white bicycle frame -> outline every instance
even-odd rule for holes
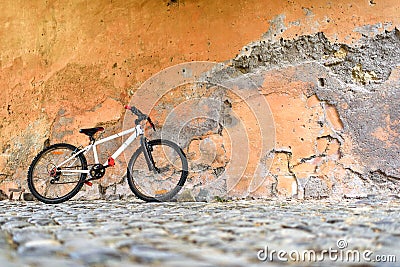
[[[57,169],[72,160],[77,158],[76,156],[82,153],[84,154],[88,153],[93,148],[93,153],[95,164],[99,164],[99,160],[96,146],[109,141],[128,134],[133,133],[111,156],[112,159],[116,159],[137,137],[144,134],[144,132],[140,124],[135,127],[99,140],[96,141],[81,149],[75,154],[56,166]],[[90,170],[73,170],[61,169],[60,172],[63,173],[84,173],[89,174]],[[104,167],[108,166],[108,159],[103,165]]]

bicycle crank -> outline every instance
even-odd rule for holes
[[[91,178],[87,180],[87,181],[99,179],[103,177],[105,173],[105,167],[101,164],[96,164],[90,169],[89,173],[91,177]]]

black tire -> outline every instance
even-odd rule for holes
[[[47,204],[57,204],[68,200],[77,194],[82,187],[87,176],[87,173],[77,173],[74,175],[67,175],[59,174],[51,176],[50,172],[55,170],[55,166],[71,156],[78,150],[75,146],[64,143],[52,145],[44,149],[35,157],[30,166],[28,171],[27,180],[29,189],[31,192],[38,200]],[[82,153],[77,156],[77,160],[73,161],[73,166],[68,166],[68,169],[72,169],[87,170],[87,162],[85,157]]]
[[[180,191],[184,184],[188,175],[188,163],[185,155],[181,148],[176,144],[167,140],[158,139],[147,142],[152,151],[151,155],[159,172],[155,174],[153,171],[149,171],[143,151],[143,147],[138,148],[132,156],[128,164],[127,177],[129,186],[133,193],[139,198],[148,202],[156,202],[169,201]]]

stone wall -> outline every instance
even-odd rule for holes
[[[197,99],[191,105],[215,108],[209,120],[191,120],[178,141],[189,156],[192,171],[180,198],[208,200],[217,197],[335,197],[396,193],[400,176],[399,155],[399,129],[397,101],[399,97],[399,22],[397,1],[315,1],[206,1],[155,1],[78,1],[68,4],[57,1],[35,1],[1,4],[0,25],[0,64],[1,68],[0,83],[0,189],[9,195],[9,188],[26,188],[26,173],[32,157],[49,143],[66,142],[78,145],[87,143],[86,137],[78,134],[78,128],[105,125],[107,135],[118,131],[125,126],[123,105],[134,99],[140,89],[146,89],[146,80],[167,68],[181,63],[194,61],[225,62],[220,66],[211,65],[187,86],[167,88],[175,97],[165,95],[151,105],[151,114],[155,119],[158,128],[165,127],[166,136],[174,139],[173,132],[168,133],[168,112],[189,99]],[[124,178],[125,160],[121,159],[113,170],[92,187],[87,187],[79,196],[97,198],[130,193]],[[107,152],[119,144],[119,140],[101,149],[106,158]],[[186,76],[197,67],[185,66]],[[238,133],[244,126],[246,136],[242,138]],[[148,131],[149,137],[158,135]],[[195,108],[191,115],[198,116]]]

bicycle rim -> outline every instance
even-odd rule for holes
[[[186,158],[182,150],[175,143],[165,140],[159,140],[152,140],[148,143],[151,149],[150,153],[151,153],[156,171],[149,170],[149,168],[144,155],[142,146],[135,152],[130,161],[128,167],[128,178],[129,186],[136,196],[145,201],[166,201],[170,200],[179,192],[186,180],[188,173],[188,166]]]
[[[77,150],[77,148],[68,144],[56,144],[51,146],[50,146],[39,153],[30,166],[28,173],[28,186],[34,196],[39,200],[45,203],[59,203],[67,200],[73,197],[81,188],[86,177],[86,174],[78,173],[63,173],[56,169],[56,166],[72,156]],[[85,158],[81,153],[61,167],[61,170],[83,170],[87,169],[87,163]]]

